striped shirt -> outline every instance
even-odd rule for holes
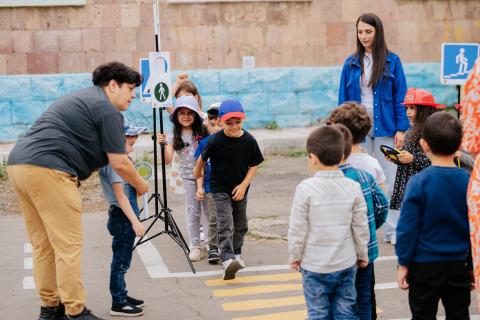
[[[349,164],[344,164],[339,167],[346,177],[358,182],[360,184],[367,206],[367,214],[370,233],[370,240],[368,244],[368,251],[369,261],[372,262],[378,257],[379,253],[376,231],[385,221],[388,211],[388,207],[389,205],[388,200],[384,193],[376,181],[374,176],[363,170],[354,167]]]

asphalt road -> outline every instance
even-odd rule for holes
[[[192,274],[181,249],[167,235],[162,235],[139,247],[135,252],[131,269],[126,277],[130,295],[146,300],[144,319],[221,320],[225,319],[244,320],[287,320],[305,319],[305,309],[299,274],[287,269],[287,246],[285,241],[264,239],[257,236],[247,238],[243,252],[248,268],[239,273],[235,281],[227,283],[220,280],[221,274],[220,266],[209,265],[205,260],[195,263],[197,274]],[[36,319],[39,309],[39,300],[34,288],[31,258],[32,254],[20,215],[0,217],[1,262],[0,267],[0,319]],[[261,169],[250,190],[248,211],[250,218],[265,221],[266,232],[271,218],[285,219],[288,215],[294,188],[298,182],[308,175],[304,158],[274,157],[268,159]],[[111,240],[106,227],[107,216],[104,212],[83,214],[85,238],[84,251],[84,281],[87,293],[87,307],[93,310],[95,314],[107,318],[111,301],[108,288],[111,253]],[[380,310],[379,319],[401,319],[409,317],[407,294],[396,288],[396,263],[392,246],[383,243],[380,248],[381,258],[376,263],[377,300]],[[179,227],[186,236],[183,206],[181,197],[171,195],[168,201]],[[287,226],[281,224],[271,228],[272,233],[282,234]],[[152,233],[163,230],[163,225],[157,222]],[[480,314],[472,302],[471,315]]]

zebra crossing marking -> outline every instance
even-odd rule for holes
[[[280,307],[299,305],[305,305],[305,299],[303,295],[299,296],[287,297],[282,298],[266,299],[259,299],[242,301],[223,303],[222,306],[223,310],[228,312],[239,311],[244,311],[260,309]]]
[[[291,291],[300,291],[304,289],[301,283],[297,284],[288,284],[270,285],[252,286],[236,288],[229,289],[213,290],[213,295],[217,297],[229,297],[238,296],[259,294],[268,293],[273,293]]]
[[[301,280],[301,273],[288,272],[290,273],[263,275],[247,276],[237,277],[232,280],[226,281],[222,279],[212,279],[204,281],[207,286],[222,286],[240,284],[247,283],[266,282],[289,281]]]
[[[299,310],[297,311],[293,311],[274,313],[256,316],[242,317],[232,318],[232,320],[305,320],[307,315],[307,311],[305,310]]]

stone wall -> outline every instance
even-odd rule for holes
[[[192,80],[196,83],[201,93],[204,106],[228,98],[235,98],[241,101],[247,113],[246,128],[263,128],[274,123],[280,127],[302,127],[316,123],[319,118],[325,118],[336,105],[341,67],[292,68],[272,68],[245,70],[241,69],[211,70],[197,70],[189,72]],[[71,91],[91,85],[90,73],[74,74],[0,76],[0,138],[0,142],[14,141],[25,131],[56,98]],[[432,91],[439,102],[449,105],[456,103],[457,94],[456,87],[440,85],[439,78],[440,67],[438,63],[416,63],[404,65],[408,86],[413,87],[421,87]],[[149,104],[142,104],[136,98],[124,116],[137,125],[152,128],[152,110]],[[170,130],[170,122],[165,118],[166,130]]]
[[[445,42],[471,42],[480,40],[480,0],[379,0],[375,1],[355,0],[319,0],[292,2],[260,2],[193,4],[170,4],[161,0],[161,36],[163,50],[171,52],[173,68],[178,70],[240,68],[243,56],[255,55],[257,67],[329,66],[341,64],[347,55],[355,49],[355,20],[361,12],[376,12],[384,21],[388,46],[399,54],[404,62],[438,62],[440,58],[440,43]],[[91,72],[95,66],[107,61],[118,60],[130,65],[138,65],[138,58],[148,56],[148,52],[154,50],[151,0],[89,0],[85,7],[15,8],[0,8],[0,74],[35,74]]]

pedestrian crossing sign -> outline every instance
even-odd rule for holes
[[[442,84],[453,85],[463,85],[472,69],[475,62],[478,57],[480,52],[478,43],[442,43],[441,75],[441,79],[440,80]]]
[[[141,68],[143,79],[141,89],[141,94],[142,102],[151,102],[153,107],[158,108],[162,107],[162,108],[172,104],[171,90],[170,57],[168,52],[149,52],[149,60],[141,59]]]

